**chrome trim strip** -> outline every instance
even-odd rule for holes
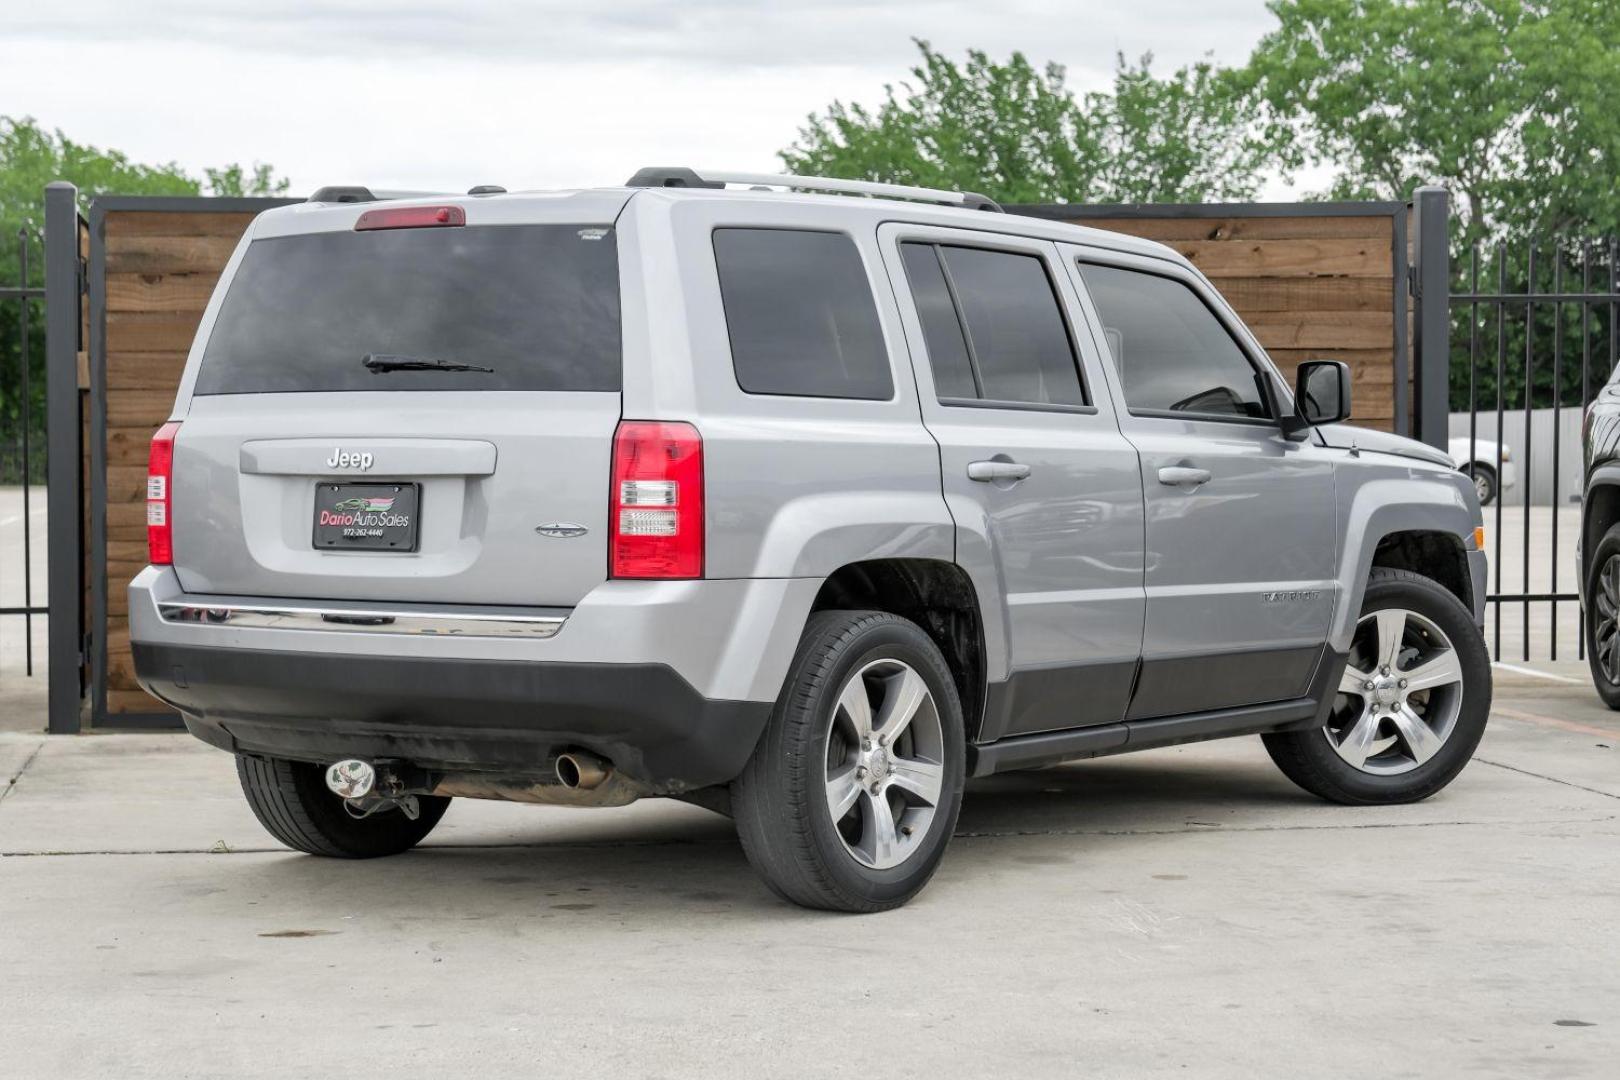
[[[558,633],[567,616],[524,616],[495,612],[453,612],[429,614],[405,610],[361,607],[345,608],[321,608],[287,604],[230,604],[216,605],[185,601],[157,601],[159,615],[165,622],[231,626],[236,628],[458,636],[548,638]]]

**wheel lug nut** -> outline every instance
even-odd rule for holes
[[[1375,682],[1369,680],[1364,683],[1364,689],[1369,690],[1373,690],[1375,687]]]
[[[876,795],[880,793],[882,785],[878,782],[874,782],[870,785],[870,789],[871,794]]]
[[[856,775],[858,779],[864,779],[868,773],[868,769],[864,766],[858,766],[856,770]]]
[[[1399,688],[1404,689],[1408,687],[1408,680],[1404,679],[1400,679],[1398,683]]]
[[[861,745],[863,750],[869,751],[872,745],[870,740],[863,738]]]
[[[1390,674],[1390,668],[1387,666],[1381,668],[1381,674],[1386,676]]]
[[[880,747],[887,745],[887,738],[886,734],[880,734],[877,739],[877,742]]]

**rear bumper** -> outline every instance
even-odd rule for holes
[[[136,672],[145,690],[181,711],[192,734],[222,749],[325,763],[345,757],[404,760],[432,770],[488,771],[520,776],[544,775],[557,751],[585,748],[611,760],[619,770],[658,793],[678,792],[729,781],[742,770],[768,718],[772,703],[707,699],[669,667],[655,664],[545,663],[244,650],[135,642],[133,648]]]
[[[811,578],[606,582],[572,608],[531,611],[557,624],[536,633],[505,623],[490,629],[467,624],[467,614],[427,605],[396,605],[391,614],[410,608],[387,628],[369,627],[359,618],[326,623],[289,601],[263,601],[274,613],[235,618],[252,598],[200,596],[183,592],[172,568],[147,567],[129,586],[131,644],[137,677],[145,689],[181,712],[193,734],[221,748],[320,762],[346,757],[402,759],[428,768],[544,775],[556,750],[585,748],[611,760],[625,775],[663,793],[729,781],[742,770],[780,690],[820,582]]]

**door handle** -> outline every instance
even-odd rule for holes
[[[1029,465],[1006,461],[997,461],[992,460],[970,462],[967,467],[967,474],[970,480],[985,482],[1006,481],[1017,481],[1027,478],[1032,471]]]
[[[1199,486],[1211,480],[1212,475],[1208,469],[1182,466],[1171,466],[1158,469],[1158,479],[1163,484],[1173,486]]]

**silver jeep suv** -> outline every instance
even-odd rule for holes
[[[648,169],[616,189],[377,199],[363,189],[334,189],[258,216],[230,260],[203,318],[170,419],[153,441],[148,491],[151,562],[129,589],[134,658],[143,686],[181,712],[194,735],[235,755],[245,795],[268,831],[296,850],[346,858],[400,853],[423,839],[456,796],[605,807],[652,795],[685,799],[733,816],[749,859],[778,895],[811,907],[870,912],[904,903],[929,880],[952,834],[966,777],[1204,739],[1259,733],[1281,770],[1309,792],[1346,804],[1396,803],[1433,795],[1462,769],[1484,731],[1492,687],[1479,625],[1486,578],[1475,489],[1438,449],[1346,425],[1352,382],[1342,363],[1301,364],[1294,392],[1199,270],[1158,243],[1003,213],[980,195],[819,179]]]

